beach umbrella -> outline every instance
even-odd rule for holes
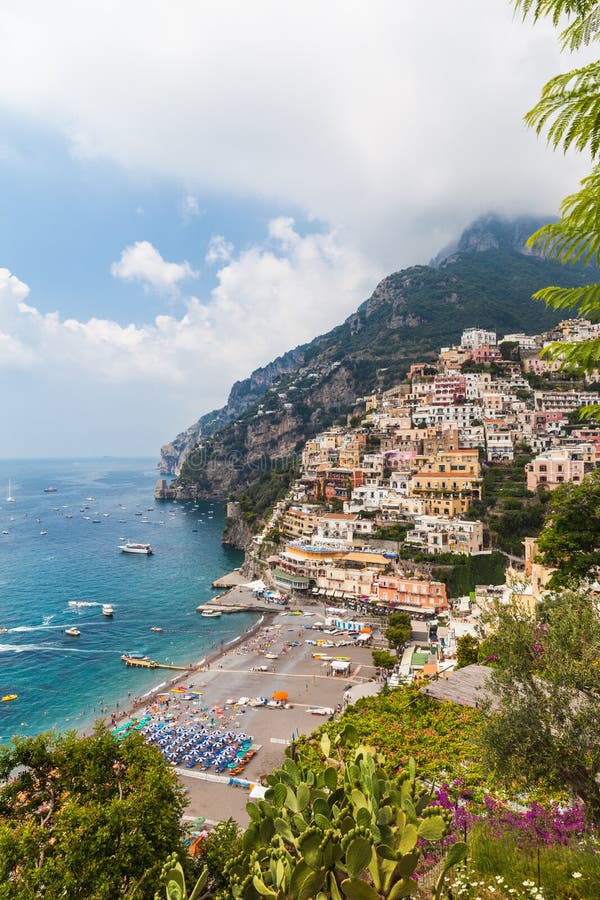
[[[288,697],[288,693],[284,691],[277,691],[272,695],[272,699],[276,701],[283,701],[281,702],[287,701]]]

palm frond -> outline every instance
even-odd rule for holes
[[[560,144],[565,152],[572,147],[581,152],[587,148],[595,158],[600,150],[600,61],[594,61],[586,66],[563,73],[549,80],[544,87],[539,101],[525,116],[526,123],[535,129],[537,134],[547,129],[547,140],[555,150]]]
[[[555,26],[559,25],[562,17],[575,15],[580,18],[584,18],[597,6],[597,0],[514,0],[515,11],[522,11],[523,20],[531,15],[535,21],[545,17],[550,17]]]
[[[583,13],[564,30],[561,35],[562,48],[572,52],[578,49],[584,45],[588,45],[594,41],[600,39],[600,2],[592,3],[592,8]]]
[[[595,420],[600,419],[600,405],[594,404],[589,405],[579,409],[579,418],[584,420],[588,420],[590,419]]]
[[[565,341],[559,341],[551,343],[541,351],[540,355],[550,360],[559,362],[561,371],[576,375],[581,375],[593,372],[600,367],[600,338],[594,338],[589,340],[576,343]]]
[[[600,282],[594,284],[571,288],[556,286],[545,287],[533,294],[533,299],[542,301],[548,306],[554,309],[564,309],[568,308],[577,309],[580,316],[587,317],[594,316],[600,308]]]

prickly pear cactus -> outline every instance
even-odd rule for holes
[[[267,779],[269,786],[264,800],[246,805],[251,820],[243,839],[243,845],[249,856],[244,864],[231,862],[228,873],[231,897],[246,900],[268,897],[278,900],[378,900],[410,897],[419,886],[412,877],[420,860],[422,842],[437,842],[447,833],[448,821],[438,808],[430,806],[432,790],[426,790],[417,782],[414,761],[399,775],[388,776],[382,760],[370,747],[357,746],[346,763],[331,755],[330,739],[325,735],[320,744],[326,764],[318,773],[289,758]],[[461,846],[452,852],[451,866],[465,857]]]
[[[204,869],[191,894],[187,893],[185,878],[183,870],[180,863],[178,862],[176,854],[173,855],[167,859],[161,873],[161,881],[164,883],[167,900],[202,900],[209,897],[209,893],[203,891],[208,879],[208,869]],[[161,895],[157,893],[154,900],[160,900]]]

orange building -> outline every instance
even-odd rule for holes
[[[448,610],[446,587],[443,583],[420,578],[408,578],[402,575],[380,575],[377,584],[377,599],[391,607],[395,607],[412,611],[419,611],[429,613],[440,613]]]

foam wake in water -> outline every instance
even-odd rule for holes
[[[116,655],[118,651],[102,649],[88,649],[50,645],[23,644],[19,645],[7,644],[0,644],[0,653],[7,652],[21,653],[26,652],[57,652],[64,653],[97,654],[109,654]]]

